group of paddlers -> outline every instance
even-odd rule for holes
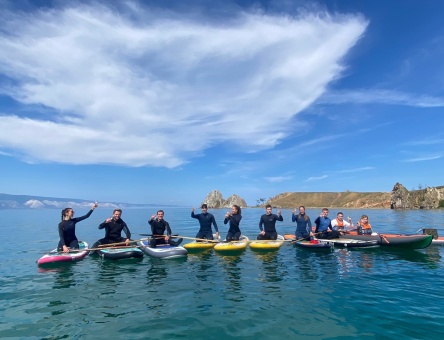
[[[300,206],[297,212],[295,208],[292,213],[292,222],[296,222],[296,228],[295,233],[296,239],[308,239],[316,235],[317,238],[337,238],[347,228],[355,227],[349,217],[346,222],[342,212],[338,212],[336,218],[332,220],[327,216],[329,212],[327,208],[322,209],[321,215],[314,220],[315,226],[311,224],[310,218],[306,215],[304,206]],[[75,230],[76,223],[88,218],[99,204],[94,203],[86,215],[75,218],[73,208],[62,209],[62,219],[58,227],[60,240],[58,246],[59,251],[67,252],[71,249],[79,249],[79,244]],[[114,209],[112,216],[99,225],[98,229],[105,229],[105,237],[94,243],[93,248],[109,244],[120,243],[129,245],[131,241],[131,233],[127,225],[121,218],[122,209]],[[169,223],[164,220],[164,210],[158,210],[156,215],[152,215],[148,222],[151,227],[150,247],[155,247],[159,244],[169,244],[177,247],[182,241],[182,237],[175,241],[171,237],[172,233]],[[205,239],[210,240],[214,239],[212,227],[214,226],[216,238],[219,238],[219,230],[214,215],[208,212],[207,204],[201,204],[202,213],[196,214],[192,207],[191,216],[199,221],[200,227],[195,239],[201,240]],[[276,240],[278,235],[275,226],[277,221],[284,221],[280,211],[273,215],[271,205],[267,205],[265,214],[260,217],[259,226],[260,232],[256,239],[261,240]],[[224,224],[230,224],[225,241],[238,241],[242,233],[239,226],[242,218],[241,209],[238,205],[233,205],[230,212],[225,213]],[[368,222],[368,216],[362,215],[360,220],[356,225],[356,231],[360,234],[372,234],[371,226]],[[122,230],[126,237],[121,236]]]

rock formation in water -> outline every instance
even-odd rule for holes
[[[208,208],[218,209],[219,208],[230,208],[233,204],[237,205],[241,207],[246,207],[247,205],[244,199],[243,199],[239,196],[235,194],[230,196],[229,198],[225,200],[222,195],[218,190],[212,190],[206,197],[202,203],[208,204]]]
[[[232,195],[224,201],[224,207],[228,208],[234,205],[237,205],[242,208],[247,206],[246,201],[239,196],[235,194]]]
[[[409,191],[400,183],[396,183],[392,191],[391,201],[390,205],[392,209],[435,209],[444,206],[444,187],[427,187],[427,188]]]

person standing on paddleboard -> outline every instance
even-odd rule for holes
[[[241,208],[237,205],[233,205],[231,210],[231,214],[229,211],[225,215],[224,224],[227,224],[229,221],[229,229],[226,237],[226,241],[238,241],[241,235],[241,231],[239,227],[240,222],[242,218],[241,213]]]
[[[150,247],[155,248],[159,244],[169,244],[173,246],[178,246],[184,239],[180,238],[176,241],[171,240],[171,236],[172,232],[170,226],[168,222],[164,220],[164,210],[157,210],[157,217],[153,214],[148,222],[151,226],[152,238],[150,241]],[[167,232],[167,235],[163,236],[165,231]]]
[[[195,214],[194,211],[195,211],[194,207],[192,208],[191,217],[197,219],[200,225],[200,228],[196,236],[197,239],[204,239],[213,240],[212,225],[213,225],[216,232],[216,238],[219,238],[219,234],[218,227],[213,214],[207,212],[207,204],[202,204],[201,206],[202,214]]]
[[[266,205],[266,213],[261,216],[259,223],[259,228],[261,231],[259,235],[257,236],[257,240],[276,240],[278,235],[275,227],[276,221],[283,221],[283,218],[281,214],[281,210],[277,211],[277,215],[272,213],[272,205]]]
[[[295,215],[296,209],[293,210],[292,215],[292,221],[297,223],[295,232],[296,240],[308,239],[312,236],[313,236],[311,223],[310,219],[305,213],[305,207],[300,205],[299,210],[299,214]]]
[[[77,237],[75,231],[75,227],[76,223],[81,221],[89,217],[98,205],[96,201],[93,205],[90,211],[85,215],[77,218],[73,218],[74,212],[72,208],[66,208],[62,210],[61,215],[62,221],[58,224],[58,229],[60,240],[58,246],[58,251],[69,252],[69,249],[79,249],[79,245]]]

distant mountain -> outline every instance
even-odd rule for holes
[[[43,209],[47,208],[62,209],[67,207],[78,208],[89,208],[93,202],[93,200],[66,198],[60,198],[36,196],[24,195],[15,195],[0,193],[0,209]],[[140,208],[158,206],[158,204],[137,204],[114,202],[99,202],[100,207],[111,208]]]

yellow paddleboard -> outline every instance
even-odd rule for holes
[[[214,247],[217,243],[218,242],[200,242],[194,241],[183,245],[183,247],[187,249],[188,250],[195,250],[202,249],[202,250],[206,249],[210,249]]]
[[[237,251],[242,250],[246,248],[249,241],[248,237],[246,236],[241,236],[239,240],[240,241],[234,241],[217,243],[214,247],[214,250],[219,251]]]
[[[257,240],[250,242],[250,247],[251,249],[260,250],[276,250],[280,248],[284,242],[284,238],[282,235],[278,235],[276,240]]]
[[[220,236],[216,238],[216,234],[213,234],[213,240],[204,241],[204,240],[199,239],[184,245],[182,246],[188,250],[201,250],[210,249],[214,247],[217,243],[218,242],[220,242]]]

